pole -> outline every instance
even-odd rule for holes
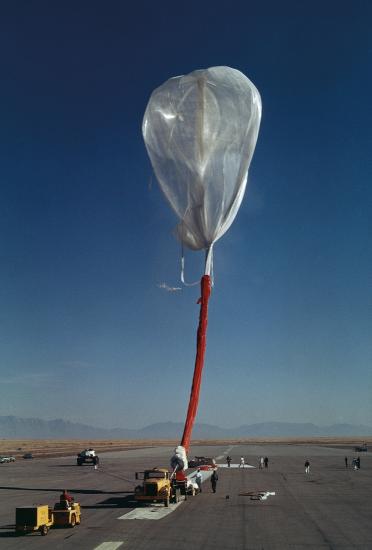
[[[181,444],[187,451],[189,449],[192,431],[197,411],[198,406],[201,383],[202,372],[204,364],[204,360],[206,347],[206,336],[208,320],[208,302],[211,292],[211,279],[209,275],[204,275],[201,280],[201,296],[197,303],[200,303],[200,307],[199,324],[197,334],[197,348],[194,371],[193,379],[188,409]]]

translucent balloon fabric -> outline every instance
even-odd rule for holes
[[[180,220],[177,230],[178,237],[189,249],[211,251],[214,242],[228,230],[236,215],[244,195],[249,167],[256,143],[261,117],[261,102],[259,93],[250,80],[238,70],[223,66],[195,71],[187,75],[171,78],[152,93],[143,120],[143,135],[153,168],[163,192]]]

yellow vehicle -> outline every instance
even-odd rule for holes
[[[16,508],[16,524],[15,528],[16,534],[24,534],[39,531],[42,536],[47,535],[50,528],[55,526],[72,527],[81,523],[81,510],[79,502],[70,504],[66,501],[56,503],[54,509],[49,508],[48,505],[28,506]]]
[[[67,501],[63,502],[57,502],[54,507],[53,514],[54,521],[53,524],[55,526],[68,526],[72,528],[81,523],[81,509],[79,503],[72,503],[69,507]]]
[[[178,502],[181,493],[180,488],[176,486],[171,478],[170,472],[166,469],[153,468],[142,472],[136,472],[135,479],[143,479],[143,483],[135,488],[134,496],[136,501],[143,502],[163,502],[166,507],[168,507],[171,501]]]
[[[17,534],[25,534],[31,532],[35,532],[39,531],[43,536],[47,535],[50,528],[53,524],[53,513],[51,509],[49,509],[48,505],[41,505],[35,506],[16,507],[16,525],[15,529]]]

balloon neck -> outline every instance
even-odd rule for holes
[[[212,277],[213,280],[213,242],[207,250],[206,249],[205,263],[205,267],[204,274]]]

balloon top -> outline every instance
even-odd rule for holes
[[[261,117],[261,102],[259,93],[250,80],[237,69],[221,66],[194,71],[187,75],[172,78],[153,91],[146,109],[143,122],[143,136],[152,165],[161,188],[180,221],[177,230],[178,237],[186,246],[194,250],[207,249],[228,230],[236,215],[244,195],[249,167],[256,143]]]

